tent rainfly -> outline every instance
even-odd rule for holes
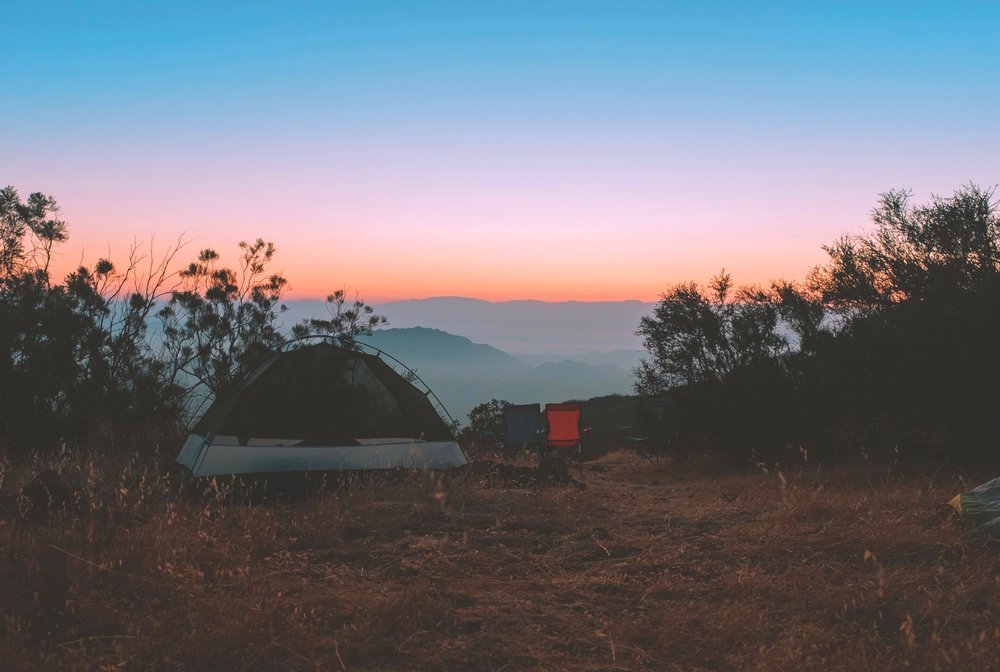
[[[955,496],[949,503],[961,516],[967,528],[970,532],[994,536],[1000,536],[1000,478],[996,478],[966,492]]]
[[[176,459],[196,476],[231,475],[313,471],[406,468],[441,469],[466,465],[466,459],[448,427],[426,394],[394,370],[380,355],[339,347],[326,341],[276,352],[215,401],[195,425]]]

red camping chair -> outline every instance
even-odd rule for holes
[[[582,459],[582,446],[583,432],[581,427],[582,403],[547,403],[545,407],[545,420],[547,431],[545,444],[546,448],[567,449],[576,448]]]

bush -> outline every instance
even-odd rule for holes
[[[827,247],[828,263],[813,270],[804,289],[780,280],[767,291],[744,287],[730,300],[731,281],[724,273],[713,280],[707,293],[691,283],[669,289],[652,314],[642,319],[638,331],[650,356],[637,371],[636,391],[648,398],[643,420],[649,433],[672,452],[727,451],[746,461],[783,461],[806,455],[823,462],[862,455],[867,459],[890,457],[976,459],[987,456],[1000,430],[1000,350],[995,345],[1000,328],[1000,223],[992,191],[970,186],[923,206],[913,206],[907,192],[887,192],[872,215],[877,229],[870,235],[844,238]]]

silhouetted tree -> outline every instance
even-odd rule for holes
[[[875,229],[871,234],[844,238],[826,248],[830,262],[812,271],[810,287],[843,322],[836,338],[817,351],[813,367],[824,375],[828,401],[865,427],[871,443],[886,453],[900,446],[911,451],[940,450],[946,443],[952,456],[987,446],[1000,431],[1000,422],[995,410],[1000,401],[1000,351],[995,345],[1000,328],[1000,224],[994,192],[969,184],[948,197],[935,197],[926,205],[912,205],[909,192],[891,191],[882,196],[872,215]]]
[[[650,356],[643,360],[635,371],[637,394],[654,395],[684,384],[721,382],[739,369],[775,359],[787,350],[788,342],[778,331],[779,307],[773,295],[756,287],[742,287],[734,293],[731,276],[724,271],[712,279],[706,293],[695,283],[679,284],[664,294],[651,315],[642,318],[636,333]]]
[[[906,191],[888,191],[871,214],[877,229],[871,234],[842,238],[824,249],[829,256],[829,263],[814,270],[811,276],[811,287],[820,294],[825,305],[853,316],[872,312],[908,301],[952,300],[963,292],[994,291],[1000,271],[1000,223],[993,191],[970,185],[957,190],[951,197],[934,197],[928,205],[916,206],[911,204],[911,194]]]
[[[785,280],[772,281],[771,291],[773,299],[776,303],[781,322],[796,335],[798,342],[796,350],[799,354],[814,352],[819,339],[832,337],[832,326],[821,298],[813,289],[801,287],[796,283]]]
[[[49,264],[54,246],[68,239],[66,223],[56,218],[59,208],[54,199],[39,192],[31,193],[26,201],[21,201],[17,191],[11,185],[0,190],[0,277],[9,277],[26,273],[40,272],[47,278]]]
[[[741,291],[729,302],[730,280],[724,275],[714,279],[707,293],[692,284],[679,285],[666,293],[651,315],[642,319],[638,331],[650,355],[636,371],[636,391],[646,396],[645,423],[650,433],[681,452],[724,449],[754,460],[783,460],[799,453],[821,460],[858,456],[934,455],[964,458],[991,448],[1000,432],[1000,349],[995,346],[1000,327],[1000,223],[993,191],[969,185],[947,198],[934,197],[928,205],[912,205],[909,192],[893,191],[884,194],[872,214],[875,230],[870,234],[842,238],[826,248],[830,261],[812,271],[805,286],[778,280],[767,290]],[[782,339],[782,330],[796,333],[799,347]]]
[[[374,308],[357,297],[349,303],[346,290],[340,289],[326,297],[327,318],[313,318],[307,319],[293,326],[293,335],[298,338],[314,335],[331,335],[345,338],[345,342],[350,342],[354,337],[362,335],[371,335],[376,327],[387,323],[387,317],[375,314]]]
[[[179,397],[164,381],[162,366],[146,339],[146,320],[168,277],[167,268],[175,247],[156,263],[133,247],[127,265],[119,272],[109,260],[101,260],[92,268],[81,266],[58,285],[50,282],[49,267],[54,247],[68,239],[66,224],[55,217],[59,207],[53,198],[34,193],[23,203],[12,186],[0,190],[0,396],[4,401],[0,414],[0,432],[7,440],[22,445],[53,444],[56,437],[77,438],[99,430],[115,432],[174,421]]]
[[[795,293],[787,284],[768,290],[748,286],[735,290],[730,276],[723,271],[712,279],[706,292],[693,282],[677,285],[664,294],[651,315],[642,318],[637,332],[649,354],[636,369],[635,391],[645,399],[640,415],[651,449],[685,455],[700,451],[726,450],[751,459],[784,444],[781,428],[775,417],[787,400],[789,382],[781,360],[789,351],[789,343],[779,327],[782,313],[781,294]]]
[[[500,434],[504,431],[505,423],[504,415],[506,408],[512,404],[505,400],[491,399],[490,401],[481,403],[474,407],[468,414],[469,421],[468,429],[475,434],[480,434],[484,432],[491,432],[495,434]]]
[[[111,438],[124,432],[147,433],[153,428],[176,430],[198,396],[216,395],[287,338],[278,321],[286,279],[270,270],[276,247],[262,240],[240,243],[241,255],[236,269],[221,266],[217,252],[203,249],[196,260],[176,274],[171,268],[180,243],[158,256],[133,246],[124,265],[101,258],[93,267],[81,266],[59,283],[50,283],[49,268],[54,248],[68,238],[66,223],[58,219],[58,205],[53,198],[34,192],[23,202],[13,187],[0,188],[0,400],[0,441],[27,446],[53,444],[60,435],[69,440],[99,433]],[[296,334],[318,333],[353,337],[386,322],[359,298],[349,303],[343,289],[328,297],[329,319],[308,320],[294,329]],[[148,323],[154,313],[159,315],[163,334],[149,334]]]
[[[165,356],[172,369],[172,380],[191,389],[204,388],[211,395],[216,395],[245,373],[265,355],[285,340],[277,322],[278,315],[286,309],[280,302],[287,284],[285,277],[268,271],[276,250],[274,244],[258,238],[254,243],[241,242],[239,264],[236,269],[219,266],[219,254],[211,249],[202,250],[197,259],[180,272],[181,286],[172,291],[169,301],[158,313],[163,327]]]
[[[193,412],[203,405],[198,399],[212,398],[245,375],[265,357],[289,338],[278,319],[287,308],[281,303],[288,281],[281,275],[270,270],[276,251],[274,244],[258,238],[254,243],[241,242],[238,266],[234,269],[220,265],[219,254],[211,249],[202,250],[197,259],[180,272],[181,285],[172,292],[169,301],[159,312],[163,328],[163,358],[172,382],[185,388],[189,407]],[[358,298],[348,304],[345,290],[339,290],[327,297],[328,319],[308,319],[292,328],[292,336],[325,335],[343,337],[346,346],[354,336],[371,333],[372,328],[387,321],[374,313],[374,309]]]

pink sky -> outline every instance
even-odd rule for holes
[[[122,259],[132,240],[154,241],[160,251],[181,237],[188,241],[178,260],[190,260],[204,247],[217,248],[226,263],[235,263],[238,240],[264,237],[278,246],[275,268],[290,279],[290,297],[322,296],[340,287],[350,287],[370,302],[444,295],[472,296],[487,299],[596,300],[655,299],[673,283],[691,280],[704,282],[724,266],[739,283],[765,283],[777,277],[799,279],[825,256],[820,247],[839,236],[869,229],[868,213],[878,197],[881,181],[877,175],[828,193],[825,179],[818,183],[797,176],[771,181],[748,174],[731,176],[729,188],[708,188],[715,181],[695,175],[595,170],[590,173],[526,175],[515,170],[492,172],[487,178],[451,165],[416,179],[383,171],[379,177],[345,167],[336,175],[310,176],[308,166],[282,180],[259,166],[242,169],[239,180],[224,177],[235,165],[201,165],[186,171],[182,166],[109,166],[81,180],[78,175],[40,175],[21,190],[42,188],[59,199],[72,236],[56,263],[57,272],[67,271],[82,259],[91,264],[110,249],[112,258]]]
[[[822,232],[847,230],[843,221],[798,226],[793,213],[776,212],[768,218],[754,218],[724,207],[716,217],[687,212],[627,211],[619,217],[603,216],[596,210],[613,207],[591,198],[576,202],[578,215],[572,222],[552,223],[561,208],[524,201],[508,206],[505,213],[478,214],[476,203],[416,214],[414,204],[407,220],[393,208],[359,207],[341,216],[325,218],[311,207],[293,216],[294,224],[272,224],[288,214],[284,204],[258,203],[254,211],[193,217],[169,207],[148,207],[123,195],[114,204],[78,202],[62,196],[63,215],[70,223],[71,241],[62,248],[55,267],[57,274],[71,269],[82,259],[89,264],[110,251],[112,259],[122,259],[133,238],[162,250],[182,236],[188,243],[177,259],[191,260],[203,246],[219,250],[225,263],[235,263],[238,240],[260,236],[278,244],[275,268],[289,278],[293,297],[321,296],[339,287],[353,288],[369,301],[461,294],[492,300],[527,298],[547,300],[652,300],[673,283],[689,280],[705,281],[723,266],[742,283],[764,282],[777,277],[801,278],[810,266],[822,261]],[[728,224],[724,218],[742,216],[742,227]],[[184,208],[200,209],[197,199],[186,198]],[[852,223],[864,225],[864,210]]]
[[[868,214],[882,191],[911,188],[918,203],[971,182],[987,187],[1000,180],[999,87],[986,85],[996,79],[998,8],[988,3],[953,5],[911,1],[870,4],[677,3],[627,7],[572,3],[489,6],[473,3],[310,6],[291,13],[282,5],[132,6],[127,13],[74,4],[17,3],[4,15],[11,28],[0,50],[7,80],[0,124],[8,132],[0,156],[0,183],[55,196],[70,226],[71,240],[60,253],[58,272],[107,253],[120,260],[132,240],[156,240],[161,249],[183,235],[189,243],[181,259],[213,246],[232,264],[239,240],[262,237],[278,245],[276,267],[290,280],[293,297],[322,296],[337,288],[350,287],[370,302],[451,294],[491,299],[654,299],[674,282],[707,280],[724,266],[739,284],[801,278],[824,257],[820,246],[869,227]]]
[[[865,140],[812,141],[806,153],[795,149],[796,137],[746,139],[733,135],[716,142],[679,138],[674,142],[646,142],[625,136],[580,147],[557,135],[530,146],[513,140],[454,141],[452,146],[390,138],[354,140],[329,139],[312,146],[269,139],[250,146],[226,136],[206,138],[201,148],[173,147],[137,136],[126,142],[95,145],[82,140],[65,159],[54,162],[41,155],[19,165],[21,193],[41,189],[59,199],[72,236],[55,268],[66,271],[82,258],[91,263],[108,250],[120,259],[133,239],[154,240],[160,249],[182,236],[189,242],[180,259],[192,259],[202,247],[214,247],[233,264],[239,240],[262,237],[277,244],[276,268],[290,280],[292,297],[322,296],[339,287],[355,288],[368,302],[455,294],[490,299],[597,300],[654,299],[672,283],[693,280],[704,282],[724,266],[739,283],[764,283],[776,277],[799,279],[824,258],[821,246],[844,234],[870,229],[869,213],[882,190],[912,186],[918,203],[976,178],[988,185],[987,163],[949,155],[942,140],[938,163],[912,163],[893,139],[864,146]],[[966,166],[975,166],[974,176],[955,178]]]

